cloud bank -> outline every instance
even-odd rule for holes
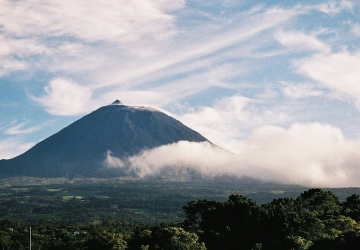
[[[288,184],[297,184],[309,186],[334,187],[343,187],[358,186],[358,176],[360,176],[360,168],[358,164],[360,157],[358,153],[360,149],[360,142],[345,139],[340,129],[329,125],[317,123],[294,123],[287,129],[275,126],[264,126],[257,129],[244,141],[238,154],[234,154],[214,146],[207,142],[199,143],[182,141],[150,150],[124,160],[119,159],[108,154],[106,161],[107,166],[113,168],[127,168],[141,177],[157,174],[166,167],[172,167],[176,169],[189,168],[195,169],[206,176],[213,176],[227,174],[240,177],[245,176],[267,181],[273,181]]]

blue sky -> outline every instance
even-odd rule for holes
[[[268,159],[272,166],[288,164],[302,168],[314,164],[313,172],[326,173],[322,183],[329,183],[330,178],[341,179],[338,185],[349,183],[348,176],[358,172],[359,127],[360,117],[360,4],[356,1],[280,1],[196,0],[192,1],[178,0],[87,1],[53,0],[0,0],[0,158],[12,158],[86,114],[117,99],[126,104],[137,105],[147,104],[161,108],[217,144],[237,154],[256,148],[255,159],[262,155],[302,155],[302,161],[296,158],[286,161],[281,158]],[[328,163],[326,159],[334,156],[334,151],[340,152],[335,163]],[[267,168],[263,163],[249,160],[249,165]],[[267,147],[280,141],[284,144],[279,148]],[[329,150],[328,144],[337,146]]]

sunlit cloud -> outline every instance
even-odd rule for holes
[[[238,95],[217,100],[212,107],[205,106],[194,109],[184,110],[184,113],[177,118],[188,126],[199,132],[214,143],[224,148],[233,152],[239,152],[239,146],[249,133],[254,128],[268,124],[281,124],[288,123],[291,119],[290,111],[277,105],[270,105],[264,106],[261,100],[251,99]]]
[[[46,95],[42,97],[32,97],[33,100],[45,106],[48,112],[55,115],[76,115],[81,114],[93,108],[88,106],[92,94],[92,90],[75,82],[66,79],[56,78],[51,81],[45,88]]]

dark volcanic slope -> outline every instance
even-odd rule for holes
[[[108,150],[110,150],[114,156],[123,157],[134,155],[145,149],[150,149],[182,140],[198,142],[206,141],[208,140],[195,131],[187,127],[175,119],[161,112],[154,109],[139,107],[133,107],[119,104],[104,106],[78,120],[62,130],[39,143],[23,154],[10,160],[4,160],[0,161],[0,176],[9,176],[20,175],[44,177],[56,177],[74,175],[80,175],[88,177],[94,177],[98,176],[102,168]]]

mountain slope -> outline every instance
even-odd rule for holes
[[[122,158],[140,153],[142,150],[151,149],[160,146],[177,142],[182,140],[196,142],[208,141],[208,140],[195,131],[187,127],[177,120],[155,109],[142,107],[136,107],[124,105],[117,100],[113,104],[102,107],[78,120],[62,130],[37,144],[25,153],[10,160],[4,160],[0,161],[0,176],[14,176],[19,175],[45,177],[56,177],[74,175],[79,175],[89,177],[96,177],[105,173],[103,163],[109,150],[114,156]]]

